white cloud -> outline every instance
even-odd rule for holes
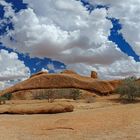
[[[140,77],[140,72],[139,74],[140,68],[140,62],[136,62],[132,57],[128,57],[127,59],[118,60],[112,63],[113,64],[105,65],[98,64],[90,65],[81,63],[77,64],[72,64],[68,66],[68,68],[73,69],[79,73],[84,75],[86,74],[90,75],[91,71],[92,70],[97,71],[100,79],[120,79],[125,78],[131,76],[133,76]]]
[[[0,6],[1,4],[4,8],[5,14],[4,13],[5,18],[9,18],[14,16],[14,11],[12,7],[11,3],[8,3],[3,0],[0,1]]]
[[[53,63],[48,63],[50,64],[47,64],[48,69],[51,70],[55,71],[55,68]]]
[[[120,18],[121,24],[124,19],[120,16],[122,11],[126,18],[127,16],[127,11],[123,11],[125,8],[125,4],[124,0],[122,2],[123,7],[120,7],[120,1],[114,1],[100,0],[95,2],[107,4],[111,4],[112,9],[108,11],[105,8],[101,9],[96,9],[90,14],[82,5],[80,1],[72,0],[46,0],[41,0],[37,1],[31,0],[25,0],[23,1],[29,4],[29,8],[13,15],[12,21],[14,25],[14,30],[8,32],[8,34],[2,37],[1,40],[5,46],[15,49],[20,52],[25,53],[29,53],[33,57],[42,57],[40,58],[48,57],[64,62],[70,68],[76,68],[76,72],[77,71],[83,74],[89,73],[89,71],[94,69],[97,70],[102,78],[112,78],[123,77],[134,72],[135,74],[139,76],[139,71],[136,72],[134,67],[138,68],[140,64],[131,59],[119,50],[114,43],[108,40],[108,36],[110,35],[110,30],[112,27],[112,23],[106,18],[108,15],[113,17]],[[127,33],[131,34],[128,28],[127,29],[124,23],[122,31],[127,30]],[[133,40],[139,47],[139,40],[133,39]],[[123,32],[125,38],[129,38]],[[128,65],[130,69],[125,69]],[[10,36],[14,39],[11,41]],[[113,12],[115,8],[118,10]],[[120,11],[116,8],[121,8]]]
[[[90,53],[92,59],[92,55],[90,52],[95,51],[95,56],[101,46],[106,46],[112,44],[108,40],[109,31],[112,26],[112,23],[106,19],[107,13],[105,9],[100,10],[96,9],[90,16],[88,11],[82,5],[79,1],[71,0],[57,0],[59,1],[49,0],[46,4],[44,0],[38,1],[24,1],[29,3],[34,10],[30,8],[23,10],[19,13],[15,14],[12,20],[13,20],[15,31],[9,31],[8,35],[3,37],[2,41],[7,47],[14,48],[18,51],[28,53],[32,56],[45,57],[50,57],[54,59],[60,60],[68,64],[70,60],[74,57],[69,57],[68,61],[64,58],[68,56],[73,56],[75,51],[81,52],[84,58],[87,53]],[[14,42],[10,40],[11,35],[15,41]],[[42,7],[42,3],[44,3]],[[38,8],[41,7],[43,8]]]
[[[120,24],[121,23],[123,27],[121,31],[120,31],[125,39],[132,47],[139,56],[140,54],[140,10],[139,6],[140,4],[140,0],[88,0],[93,4],[98,4],[109,5],[108,16],[110,17],[114,17],[120,20]]]
[[[62,65],[58,67],[60,68],[57,68],[53,62],[48,63],[43,69],[42,67],[42,71],[46,70],[51,73],[51,72],[58,73],[64,70],[66,68]]]
[[[43,67],[41,71],[44,72],[48,72],[48,69],[44,68]]]
[[[23,62],[19,60],[17,54],[13,52],[9,53],[9,52],[5,50],[1,50],[0,53],[0,89],[4,88],[13,84],[20,81],[25,79],[30,75],[30,71],[29,68],[26,67]]]

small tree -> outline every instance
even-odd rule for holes
[[[11,100],[12,96],[12,94],[11,93],[7,93],[1,96],[4,98],[6,99],[4,100]]]
[[[133,101],[138,97],[140,97],[140,88],[136,81],[136,78],[134,77],[130,77],[125,79],[124,79],[122,83],[116,90],[117,93],[120,94],[120,98],[126,99],[131,102],[132,101]]]
[[[73,100],[77,100],[79,98],[80,94],[80,90],[78,89],[71,89],[71,96]]]
[[[46,95],[49,103],[50,103],[54,102],[55,99],[54,95],[54,91],[51,89],[49,89]]]
[[[34,99],[39,99],[40,100],[47,99],[49,103],[50,103],[54,102],[55,98],[55,94],[53,89],[46,89],[48,90],[43,90],[43,92],[40,92],[34,95]]]

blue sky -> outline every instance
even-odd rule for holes
[[[31,74],[38,72],[42,70],[42,68],[44,68],[48,69],[47,64],[53,64],[55,69],[57,70],[62,69],[62,70],[66,68],[66,65],[64,63],[57,61],[54,60],[54,61],[46,57],[47,58],[42,59],[35,57],[36,58],[32,58],[27,54],[23,55],[25,54],[18,53],[19,59],[23,61],[24,61],[25,65],[29,67],[31,71]],[[11,3],[12,3],[13,7],[13,9],[16,11],[14,12],[19,12],[20,10],[25,9],[27,8],[27,4],[25,2],[24,4],[22,0],[5,0],[6,2]],[[10,24],[5,24],[5,26],[0,29],[0,35],[4,34],[6,32],[6,28],[13,29],[12,23],[8,23]],[[1,43],[0,45],[0,49],[4,49],[10,51],[8,52],[12,52],[15,50],[11,49],[10,49],[5,46]],[[0,6],[0,19],[3,19],[4,15],[4,13],[3,6]],[[52,69],[49,70],[50,73],[54,73],[55,71]]]
[[[122,26],[118,19],[113,18],[111,19],[107,19],[112,21],[113,27],[110,32],[111,32],[111,35],[107,38],[110,38],[108,39],[116,43],[121,50],[129,56],[133,56],[136,61],[140,61],[139,56],[134,52],[132,48],[123,37],[121,33],[120,35],[118,32],[122,27]],[[47,57],[43,59],[35,58],[31,58],[27,55],[28,56],[19,53],[19,59],[24,61],[25,63],[30,69],[32,73],[35,73],[39,71],[49,63],[53,63],[55,67],[55,69],[60,69],[59,65],[60,66],[62,66],[63,65],[65,69],[66,68],[65,63],[64,65],[61,61],[59,64],[59,61],[54,61],[50,59],[47,58]],[[27,8],[27,4],[25,2],[24,4],[22,0],[4,0],[7,1],[5,2],[12,3],[13,7],[15,10],[15,12],[19,12],[20,10],[25,9]],[[11,29],[13,28],[11,22],[10,24],[6,24],[0,31],[0,34],[2,34],[6,32],[7,31],[5,31],[7,27]],[[97,8],[107,8],[106,6],[102,5],[96,5],[95,7],[91,6],[89,6],[88,10],[92,10],[96,7]],[[4,11],[2,6],[0,6],[0,18],[2,19],[4,15]],[[2,50],[3,48],[11,52],[13,50],[6,47],[1,44],[0,47]],[[90,3],[83,1],[84,6],[90,5],[88,4]],[[50,72],[55,72],[51,70]]]
[[[119,20],[114,18],[112,19],[108,19],[111,20],[112,24],[113,24],[113,28],[111,30],[111,35],[109,36],[109,40],[110,40],[116,43],[121,50],[121,51],[125,53],[129,56],[135,57],[133,58],[137,61],[140,61],[140,58],[139,57],[132,48],[126,40],[124,39],[122,34],[119,34],[119,30],[123,27],[122,26],[119,21]]]
[[[58,6],[58,15],[61,19],[61,10],[68,13],[73,19],[69,23],[66,21],[71,19],[67,16],[67,18],[63,26],[60,20],[55,18],[55,14],[50,15],[55,11],[52,6],[50,9],[50,14],[47,18],[47,14],[43,13],[43,8],[47,7],[46,3],[46,7],[40,4],[37,5],[38,2],[34,2],[32,6],[32,0],[14,0],[4,0],[7,4],[11,4],[10,12],[14,11],[14,14],[6,17],[5,14],[5,10],[3,5],[0,5],[0,20],[3,22],[0,26],[0,36],[4,37],[9,33],[14,35],[9,37],[11,44],[9,45],[7,40],[6,42],[0,41],[0,50],[7,50],[9,53],[14,52],[18,55],[18,60],[24,63],[25,67],[29,68],[31,74],[35,73],[43,69],[47,69],[52,73],[60,71],[69,68],[77,71],[78,73],[85,74],[89,73],[90,70],[94,70],[99,71],[99,75],[104,79],[108,78],[120,78],[125,76],[138,75],[137,70],[139,67],[139,51],[138,47],[132,44],[140,44],[133,36],[131,40],[131,32],[128,27],[127,23],[121,19],[133,18],[131,17],[125,17],[126,15],[117,14],[118,7],[121,7],[125,1],[123,0],[121,6],[121,2],[114,2],[110,0],[110,3],[105,3],[104,1],[100,0],[100,2],[92,0],[83,0],[76,2],[74,0],[66,1],[60,1],[52,3],[48,0],[48,5],[53,6],[55,5]],[[25,49],[20,43],[21,47],[17,45],[20,41],[20,38],[18,38],[18,27],[16,30],[16,26],[21,26],[22,19],[17,19],[17,23],[13,21],[14,17],[16,19],[20,14],[24,16],[24,14],[28,14],[34,16],[35,20],[41,20],[42,18],[49,21],[54,22],[53,28],[58,30],[56,33],[62,32],[64,36],[62,39],[65,37],[65,32],[69,35],[74,36],[70,33],[76,34],[79,29],[81,35],[77,41],[72,43],[68,43],[68,46],[63,47],[69,47],[74,49],[67,49],[63,51],[59,54],[56,50],[57,42],[45,42],[47,48],[44,47],[44,42],[40,41],[29,49],[25,44]],[[78,18],[77,23],[73,23],[74,19],[74,14],[69,8],[73,7],[78,4],[81,6],[75,10],[76,18]],[[97,37],[97,42],[95,35],[93,35],[93,39],[89,37],[92,36],[92,32],[96,35],[96,28],[94,29],[97,24],[97,31],[101,32],[101,36]],[[85,14],[84,8],[88,12],[89,20],[87,24],[84,20]],[[50,24],[44,22],[37,26],[42,26],[41,30],[42,29]],[[32,47],[40,47],[36,45],[39,44],[42,46],[42,51],[36,48],[35,53]],[[20,32],[19,36],[27,35],[28,31],[26,30],[22,33],[23,28]],[[30,36],[31,40],[25,40],[21,43],[31,42],[35,41]],[[113,70],[116,69],[114,65],[117,67],[122,65],[122,68],[117,68],[117,70]],[[91,25],[91,33],[87,27]],[[52,47],[50,49],[48,43],[52,43]],[[82,52],[87,46],[87,49],[85,53]],[[89,36],[82,34],[82,32],[89,34]],[[127,7],[123,7],[125,8],[121,10],[127,10]],[[84,28],[84,25],[87,28],[87,32]],[[91,40],[91,44],[88,43],[88,40]],[[78,55],[78,51],[81,52],[81,55]],[[76,42],[77,47],[78,48],[74,47]],[[132,11],[132,15],[136,10]],[[96,54],[92,56],[92,52]],[[31,18],[31,25],[33,21],[34,22]],[[100,22],[103,23],[103,25],[100,25]],[[128,67],[131,68],[128,72]],[[53,34],[51,37],[53,41]],[[41,38],[38,36],[37,40]],[[130,5],[135,3],[131,2]],[[63,53],[66,53],[63,57]],[[83,58],[82,55],[86,55]],[[106,73],[105,77],[103,73]],[[60,45],[58,42],[58,47]],[[71,52],[68,56],[67,54]],[[41,6],[42,12],[40,9]],[[9,14],[7,9],[6,13],[7,12]],[[82,47],[85,45],[85,48]],[[138,0],[134,0],[135,2]],[[25,18],[23,22],[26,20]],[[97,21],[97,23],[93,23]],[[54,31],[52,30],[50,33]],[[44,38],[45,40],[48,38]],[[61,43],[62,46],[64,45]]]

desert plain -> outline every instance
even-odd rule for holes
[[[91,103],[87,103],[81,99],[76,101],[68,99],[61,99],[57,100],[53,103],[48,103],[47,100],[23,100],[21,101],[15,100],[8,101],[5,106],[1,104],[0,109],[5,108],[6,105],[18,105],[25,106],[27,105],[31,107],[38,103],[46,105],[50,104],[59,103],[70,104],[74,106],[74,111],[70,112],[54,114],[13,114],[0,114],[0,140],[140,140],[140,102],[129,104],[124,104],[119,101],[117,95],[98,97]]]

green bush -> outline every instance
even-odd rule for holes
[[[75,100],[79,99],[80,95],[80,93],[81,93],[79,89],[71,89],[71,96],[73,100]]]
[[[0,98],[7,100],[10,100],[12,98],[12,94],[11,93],[7,93],[7,94],[2,95]]]
[[[125,79],[124,79],[122,83],[116,90],[117,93],[120,94],[120,98],[125,99],[126,99],[130,102],[135,100],[136,98],[140,97],[140,87],[136,81],[136,78],[134,77],[130,77]]]
[[[40,99],[38,100],[47,99],[48,101],[49,102],[54,102],[55,98],[53,89],[49,89],[47,90],[45,92],[45,90],[41,93],[36,94],[34,95],[34,99]]]
[[[82,92],[78,89],[70,88],[65,88],[55,89],[51,88],[53,89],[44,89],[40,90],[33,94],[33,98],[36,99],[41,99],[39,100],[44,99],[46,99],[50,102],[52,102],[56,99],[64,99],[62,98],[67,99],[72,99],[76,100],[80,98],[80,93]]]

